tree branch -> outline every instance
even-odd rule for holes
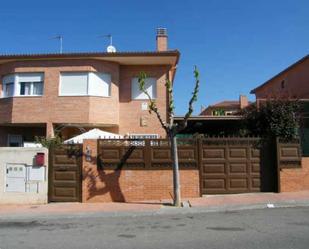
[[[168,108],[169,120],[169,125],[170,129],[172,129],[174,125],[174,111],[175,107],[174,104],[173,91],[173,87],[171,82],[167,77],[166,82],[166,84],[165,85],[167,90],[169,101]]]
[[[176,128],[176,134],[187,127],[187,123],[189,118],[193,112],[193,103],[197,101],[197,97],[199,90],[199,82],[200,84],[199,77],[199,73],[197,68],[195,65],[194,70],[195,86],[194,90],[192,94],[192,96],[189,102],[188,110],[184,117],[184,118]]]
[[[151,113],[153,111],[156,115],[162,127],[166,132],[168,135],[168,128],[166,124],[163,120],[159,111],[156,105],[156,104],[155,100],[153,100],[145,88],[145,81],[147,77],[146,73],[145,72],[141,72],[139,75],[138,81],[139,85],[139,89],[146,95],[149,100],[149,113]]]

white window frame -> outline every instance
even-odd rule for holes
[[[71,96],[86,96],[105,97],[111,97],[111,84],[112,86],[111,76],[110,74],[101,72],[77,71],[68,71],[64,72],[60,72],[59,79],[59,84],[58,95],[62,97]],[[73,74],[78,75],[76,74],[84,75],[88,78],[87,79],[86,85],[87,83],[86,90],[86,94],[79,94],[75,93],[69,94],[67,93],[63,94],[62,91],[62,76],[65,75],[75,75]],[[107,95],[101,94],[94,94],[90,93],[91,91],[91,86],[90,75],[93,74],[94,74],[100,77],[99,75],[105,75],[110,78],[109,79],[108,86]]]
[[[133,77],[131,81],[131,99],[134,100],[148,100],[148,97],[143,93],[139,89],[138,81],[138,77]],[[150,94],[149,94],[153,100],[157,98],[157,79],[153,77],[148,77],[150,78],[146,78],[146,80],[145,84],[147,84],[147,80],[150,80],[154,82],[154,85],[152,87],[153,92]],[[139,92],[138,96],[139,95],[141,94],[145,96],[143,97],[135,97],[136,93],[135,95],[134,88],[136,83],[137,87],[137,88]],[[146,90],[147,92],[147,89]]]
[[[34,97],[43,96],[44,92],[44,73],[38,72],[28,72],[26,73],[16,73],[4,76],[2,79],[2,93],[1,97],[3,98],[12,97]],[[21,83],[30,83],[30,94],[21,95],[20,93],[21,89]],[[35,83],[41,83],[42,85],[42,94],[33,94],[33,84]],[[25,81],[21,80],[22,78],[26,76],[31,76],[40,78],[40,81],[33,80],[31,81]],[[13,94],[8,96],[6,93],[7,89],[7,85],[13,83]]]
[[[44,85],[43,81],[35,81],[33,82],[19,82],[19,95],[17,96],[38,96],[42,96],[44,92]],[[21,85],[22,83],[26,83],[30,84],[30,94],[24,94],[22,95],[21,92]],[[36,83],[41,83],[42,85],[42,94],[35,94],[33,93],[34,89],[34,84]]]
[[[14,96],[15,86],[14,82],[8,82],[4,83],[4,81],[2,87],[3,85],[2,96],[3,97],[12,97]],[[11,85],[11,83],[13,87],[12,92],[12,94],[11,95],[7,95],[7,85]]]

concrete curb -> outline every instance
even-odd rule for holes
[[[63,218],[76,218],[99,217],[103,218],[122,217],[133,217],[146,216],[169,215],[193,214],[200,213],[207,213],[226,212],[241,211],[263,209],[290,208],[305,207],[309,207],[309,201],[298,201],[292,200],[290,201],[280,202],[276,202],[272,203],[273,207],[268,206],[269,203],[248,204],[244,205],[231,205],[209,206],[193,207],[181,208],[177,208],[169,206],[163,206],[158,210],[136,211],[95,211],[87,212],[65,213],[58,212],[52,213],[32,213],[0,214],[0,223],[2,220],[21,219],[56,219],[60,217]]]

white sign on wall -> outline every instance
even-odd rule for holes
[[[141,107],[141,108],[143,111],[147,111],[148,109],[148,103],[146,102],[142,102]]]

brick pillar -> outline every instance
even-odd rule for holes
[[[82,202],[87,202],[88,198],[90,194],[89,186],[92,184],[90,178],[94,177],[98,174],[97,169],[97,140],[93,139],[87,139],[83,140],[83,149],[82,170]]]
[[[243,95],[240,95],[239,100],[240,105],[240,109],[243,109],[249,105],[249,102],[247,96]]]

